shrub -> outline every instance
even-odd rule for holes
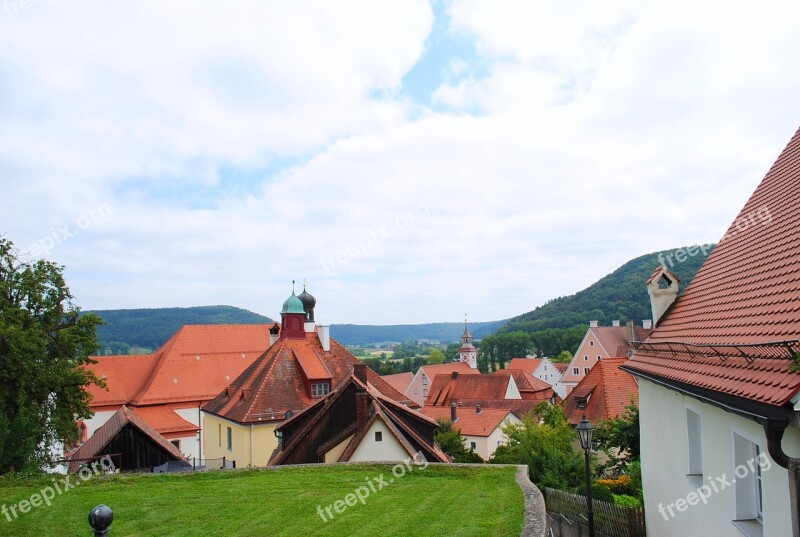
[[[635,492],[632,487],[631,477],[628,475],[622,475],[614,479],[598,479],[595,483],[606,487],[613,493],[619,495],[635,495]]]
[[[637,498],[629,495],[621,494],[613,494],[613,501],[615,505],[628,508],[633,507],[642,507],[642,502]]]

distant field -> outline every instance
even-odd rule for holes
[[[92,507],[105,502],[115,512],[110,537],[137,536],[309,536],[429,536],[496,537],[519,536],[523,521],[523,496],[514,478],[515,468],[431,466],[427,468],[418,467],[395,479],[390,465],[335,466],[159,475],[144,474],[97,477],[56,496],[51,505],[35,508],[11,521],[0,514],[0,535],[21,536],[83,536],[92,534],[86,518]],[[16,505],[51,484],[52,477],[21,480],[0,478],[0,505]],[[363,502],[348,507],[339,515],[333,509],[334,519],[324,522],[316,507],[332,506],[357,489],[371,483],[375,489]],[[379,491],[381,481],[387,485]]]

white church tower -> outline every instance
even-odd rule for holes
[[[465,316],[465,328],[461,337],[462,345],[459,351],[460,359],[461,362],[465,362],[473,369],[477,369],[477,349],[472,344],[473,337],[468,329],[466,315]]]

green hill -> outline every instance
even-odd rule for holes
[[[463,331],[464,323],[429,323],[414,325],[368,325],[340,324],[331,326],[331,336],[344,345],[366,345],[389,342],[403,342],[411,340],[434,340],[446,343],[457,342]],[[478,339],[495,331],[503,325],[506,321],[485,322],[469,323],[470,330],[474,337]]]
[[[274,322],[269,318],[250,311],[230,306],[203,306],[199,307],[177,308],[98,310],[85,313],[96,313],[108,323],[99,327],[97,331],[104,353],[126,354],[136,347],[153,350],[159,347],[184,325],[189,324],[258,324]]]
[[[650,301],[644,283],[660,263],[659,254],[665,261],[672,254],[672,267],[667,260],[667,265],[681,280],[680,291],[684,291],[714,247],[710,246],[704,253],[700,250],[680,263],[675,261],[674,253],[688,248],[682,248],[647,254],[633,259],[587,288],[572,295],[556,298],[535,309],[514,318],[498,329],[497,335],[520,331],[531,334],[537,349],[543,354],[553,356],[564,350],[574,351],[585,333],[589,320],[598,320],[601,325],[610,325],[612,320],[640,322],[651,317]]]

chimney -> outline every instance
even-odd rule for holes
[[[457,419],[457,406],[456,402],[452,402],[451,405],[451,422],[455,423]]]
[[[678,296],[680,280],[667,268],[661,265],[646,282],[647,290],[650,298],[653,324],[654,329],[658,324],[659,320],[674,302]]]
[[[642,321],[643,325],[644,330],[648,330],[652,328],[652,320],[648,319],[646,319]]]
[[[627,341],[629,345],[632,345],[635,340],[635,336],[634,325],[632,320],[628,320],[626,324],[628,334],[627,335]]]
[[[316,326],[314,322],[310,322],[306,321],[304,324],[304,328],[306,333],[312,333],[316,330],[315,329]]]
[[[591,328],[598,327],[598,321],[596,320],[590,320],[589,323],[589,327]]]
[[[612,327],[619,327],[620,325],[620,321],[618,320],[612,320]]]
[[[360,381],[365,384],[367,383],[367,365],[363,363],[357,363],[353,365],[353,372],[355,377]]]
[[[363,426],[367,422],[368,414],[368,396],[365,388],[358,387],[356,393],[356,423],[359,428]]]
[[[480,414],[482,411],[480,404],[476,405],[476,414]]]
[[[458,378],[459,374],[458,371],[453,371],[451,374],[451,378],[454,380]]]
[[[269,345],[270,347],[278,341],[279,337],[280,327],[278,323],[276,323],[269,329]]]
[[[323,349],[326,352],[330,352],[330,325],[318,325],[318,336]]]

